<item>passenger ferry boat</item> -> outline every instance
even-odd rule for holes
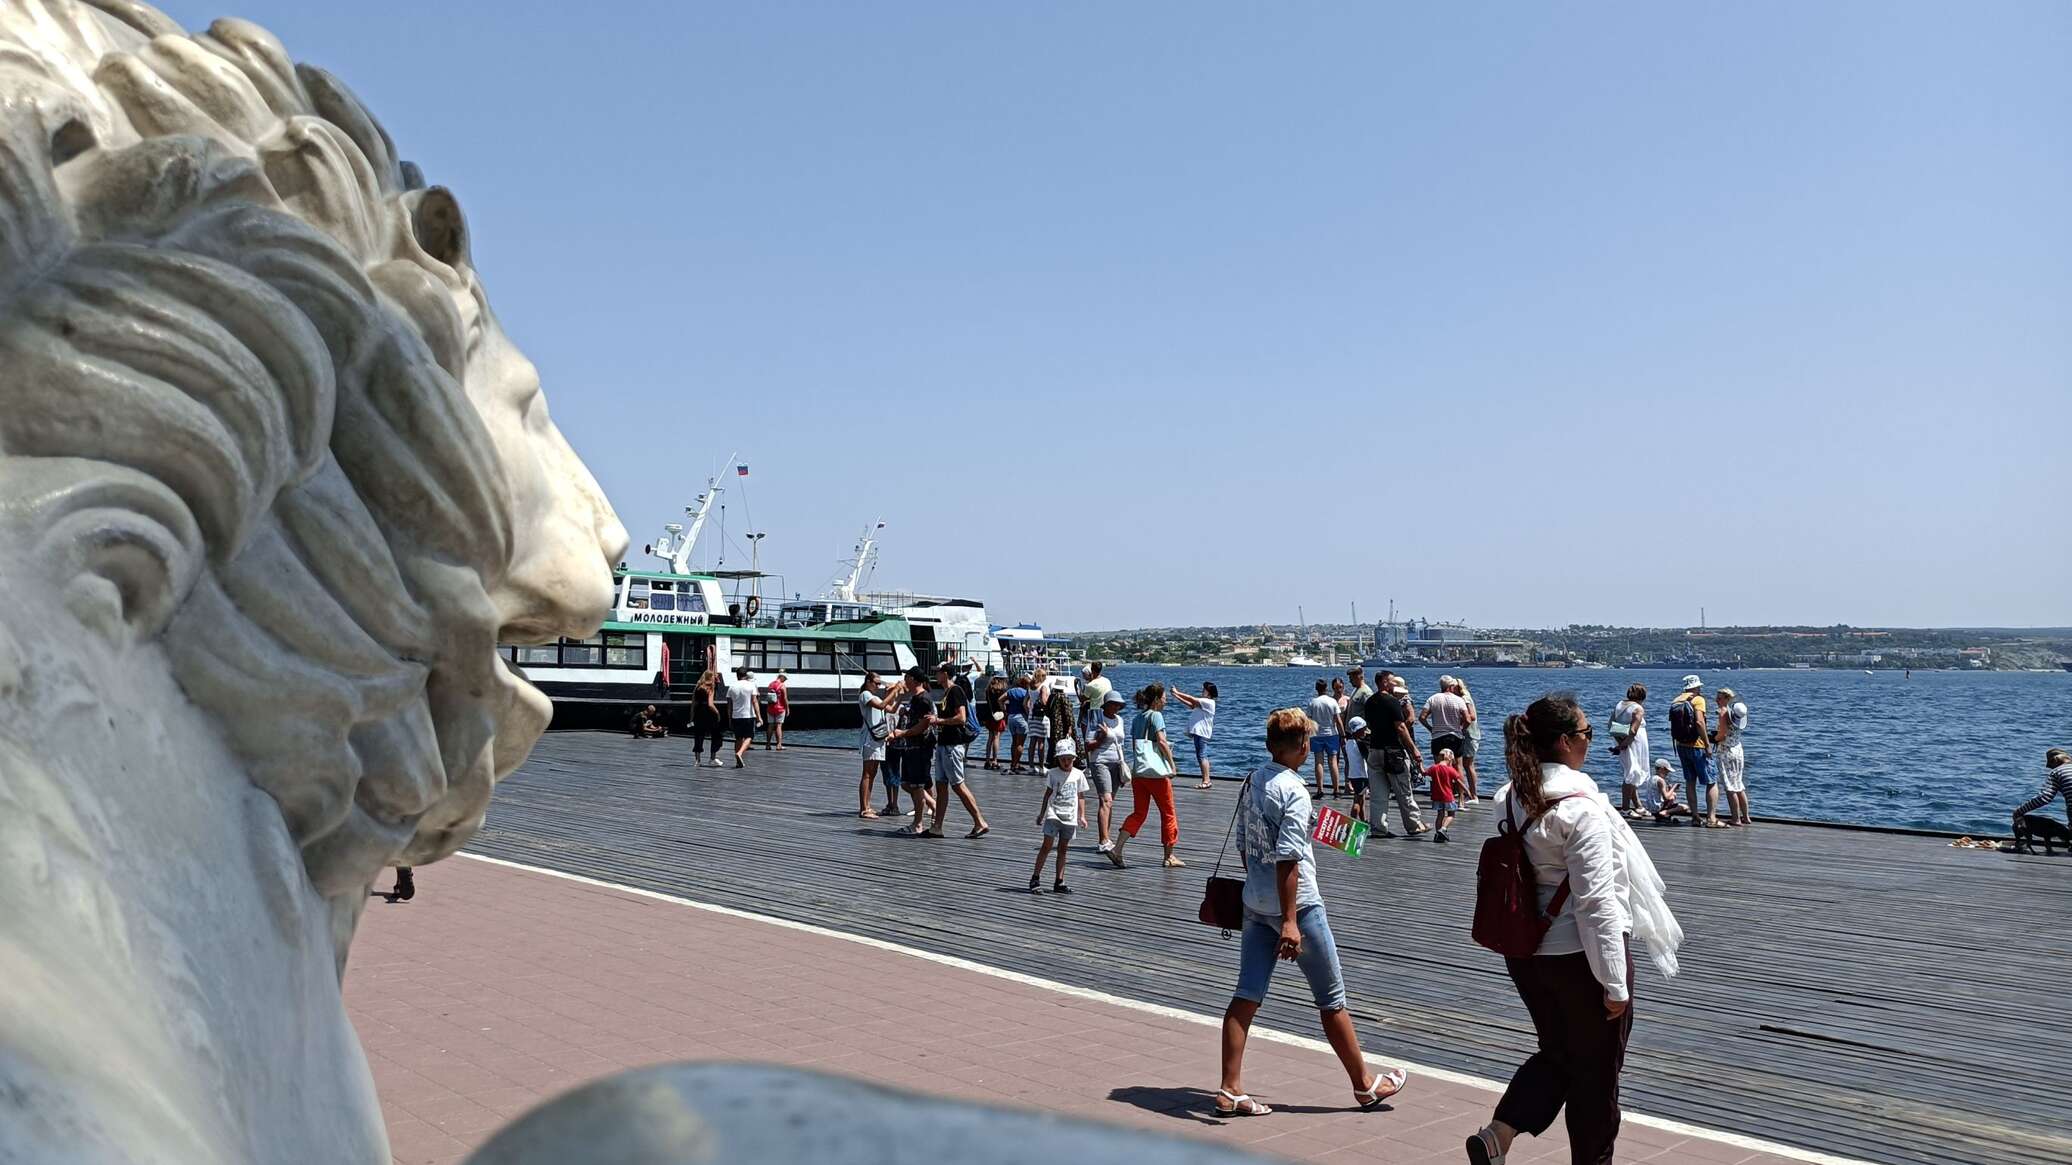
[[[622,568],[615,573],[616,594],[612,613],[595,636],[545,645],[500,647],[500,652],[555,703],[555,726],[618,725],[630,710],[651,703],[665,709],[672,727],[688,722],[692,692],[705,669],[714,669],[730,685],[736,669],[746,667],[760,690],[781,671],[786,676],[791,726],[836,727],[858,723],[857,692],[866,669],[891,678],[917,663],[906,621],[882,614],[793,627],[754,625],[759,603],[731,601],[723,594],[720,575],[640,571]]]
[[[1046,635],[1040,625],[1024,623],[1008,627],[993,628],[1003,658],[1004,670],[1010,676],[1032,674],[1040,667],[1046,670],[1048,687],[1076,697],[1079,687],[1079,671],[1087,661],[1076,655],[1071,641]]]
[[[555,702],[555,727],[622,726],[632,710],[652,703],[663,709],[672,728],[688,722],[692,692],[706,669],[718,670],[723,684],[732,684],[737,668],[747,668],[755,685],[764,691],[780,671],[786,676],[791,725],[810,728],[854,725],[861,719],[855,697],[866,669],[890,678],[919,663],[909,622],[859,603],[836,603],[789,620],[763,612],[758,595],[727,595],[721,584],[759,581],[758,571],[690,571],[690,552],[718,489],[715,483],[692,510],[689,530],[675,524],[647,551],[669,568],[655,572],[618,567],[611,613],[595,636],[543,645],[502,645],[498,652]]]

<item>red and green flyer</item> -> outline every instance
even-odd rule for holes
[[[1319,806],[1312,834],[1313,841],[1341,851],[1353,857],[1359,857],[1371,828],[1366,822],[1352,818],[1328,806]]]

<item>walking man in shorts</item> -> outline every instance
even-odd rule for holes
[[[1323,798],[1324,774],[1329,771],[1332,797],[1342,794],[1342,771],[1340,765],[1344,735],[1344,716],[1335,699],[1328,694],[1328,682],[1321,678],[1314,682],[1316,694],[1307,707],[1308,715],[1315,725],[1315,733],[1311,741],[1316,797]]]
[[[745,756],[754,739],[756,731],[762,720],[762,713],[758,703],[756,686],[748,669],[744,667],[736,670],[736,681],[728,690],[731,724],[735,739],[734,758],[736,770],[745,768]]]
[[[1457,758],[1467,750],[1466,734],[1469,715],[1468,702],[1456,692],[1456,679],[1449,675],[1440,677],[1438,691],[1429,697],[1417,719],[1431,734],[1430,743],[1435,755],[1442,752],[1452,752]],[[1477,800],[1470,795],[1467,804]]]
[[[966,836],[974,839],[986,836],[990,830],[975,798],[965,783],[966,751],[977,731],[971,720],[971,691],[958,681],[951,664],[945,663],[938,669],[938,681],[943,691],[932,719],[936,741],[933,758],[934,772],[934,800],[933,823],[923,836],[940,838],[950,793],[954,793],[974,822],[973,828]]]

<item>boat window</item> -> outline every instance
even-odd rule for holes
[[[679,599],[677,609],[682,611],[698,613],[705,613],[707,609],[701,589],[694,585],[687,584]]]
[[[865,658],[867,668],[883,676],[897,676],[901,670],[897,656],[890,645],[873,645],[866,650]]]
[[[516,662],[521,665],[534,666],[559,666],[559,649],[558,645],[523,646],[516,648]]]
[[[511,646],[503,645],[499,645],[497,650],[500,657],[507,661],[516,662],[516,648]]]
[[[604,643],[605,665],[611,667],[643,668],[647,667],[646,648],[646,634],[639,632],[606,632],[603,637]]]
[[[801,657],[800,642],[796,640],[777,640],[772,643],[772,659],[767,666],[778,670],[799,671]]]
[[[676,609],[676,596],[670,593],[658,592],[651,595],[651,609],[672,611]]]
[[[562,639],[560,647],[560,664],[565,667],[589,667],[600,666],[603,662],[602,640],[600,636],[583,640]]]
[[[831,643],[820,640],[806,640],[799,643],[799,664],[797,670],[810,673],[827,673],[834,670],[830,651]]]

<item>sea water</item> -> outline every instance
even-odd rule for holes
[[[1900,671],[1736,670],[1701,673],[1709,709],[1719,686],[1731,687],[1750,712],[1743,743],[1753,814],[1861,824],[2006,834],[2013,808],[2041,789],[2047,748],[2072,746],[2072,673]],[[1598,729],[1588,772],[1616,796],[1618,772],[1605,723],[1630,684],[1645,685],[1651,754],[1676,761],[1666,710],[1681,687],[1683,672],[1631,669],[1468,668],[1451,671],[1470,685],[1484,730],[1478,764],[1486,791],[1502,783],[1502,720],[1547,692],[1574,692]],[[1301,707],[1315,696],[1314,680],[1343,677],[1344,668],[1117,666],[1106,673],[1127,693],[1154,681],[1200,696],[1202,680],[1215,681],[1221,694],[1209,757],[1218,776],[1237,777],[1264,759],[1265,716],[1276,707]],[[1167,700],[1168,735],[1183,772],[1193,772],[1192,745],[1183,738],[1189,713],[1178,701]],[[1417,708],[1436,690],[1441,668],[1399,668]],[[1418,741],[1430,760],[1428,733],[1419,728]]]

